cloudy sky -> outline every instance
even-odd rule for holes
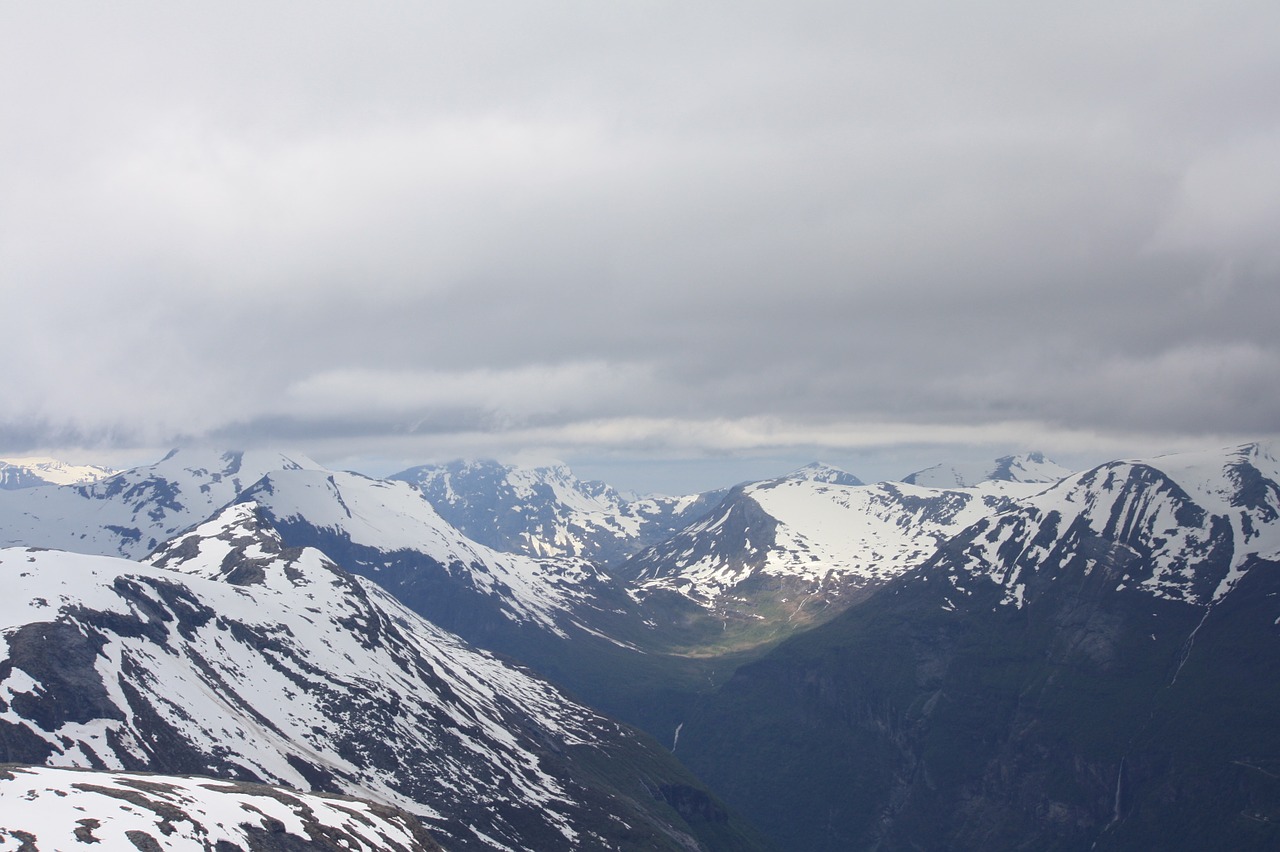
[[[736,2],[480,2],[458,3],[6,3],[0,6],[0,292],[3,296],[0,455],[49,453],[83,461],[150,460],[177,443],[287,446],[332,464],[385,473],[413,463],[459,456],[563,460],[625,487],[682,491],[777,473],[818,457],[870,478],[899,475],[944,459],[1039,448],[1071,464],[1277,436],[1280,421],[1280,4],[1260,2]]]

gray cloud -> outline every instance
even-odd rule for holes
[[[0,9],[0,118],[7,131],[0,183],[0,280],[9,324],[0,346],[5,363],[0,452],[64,446],[150,446],[188,439],[291,443],[328,452],[429,454],[549,452],[589,458],[678,458],[710,453],[862,453],[868,448],[1025,442],[1069,454],[1280,432],[1277,252],[1280,59],[1272,43],[1280,12],[1266,3],[1096,4],[1050,9],[1018,4],[618,4],[492,2],[454,6],[245,4],[206,12],[146,3],[108,9],[86,3]]]

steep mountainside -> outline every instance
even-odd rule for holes
[[[257,784],[201,778],[10,765],[0,767],[0,849],[55,850],[98,844],[106,850],[178,850],[232,852],[292,852],[303,849],[319,852],[439,852],[440,848],[414,816],[405,811],[352,798],[309,793]]]
[[[1270,447],[1252,445],[1221,452],[1110,464],[1070,478],[1009,512],[982,519],[949,541],[926,564],[891,583],[860,607],[784,644],[755,664],[744,666],[685,722],[676,753],[733,803],[750,812],[780,847],[799,850],[894,849],[1272,849],[1280,842],[1280,727],[1274,723],[1280,692],[1280,470]]]
[[[497,550],[534,556],[572,556],[609,566],[616,563],[648,545],[666,538],[714,506],[725,492],[721,491],[684,497],[649,497],[629,500],[602,482],[579,480],[563,465],[523,469],[490,461],[457,461],[442,465],[427,465],[408,469],[389,478],[408,482],[422,492],[444,519],[474,540]]]
[[[279,469],[315,469],[319,466],[305,457],[263,452],[206,453],[189,450],[174,450],[158,463],[128,470],[91,483],[0,491],[0,546],[31,546],[63,549],[77,552],[141,558],[163,541],[205,520],[268,472]]]
[[[7,594],[0,608],[5,654],[0,666],[0,759],[27,763],[208,775],[350,794],[392,804],[424,817],[450,849],[527,848],[697,849],[696,836],[707,848],[752,848],[726,812],[659,747],[566,698],[549,685],[480,652],[413,614],[380,589],[341,570],[317,550],[287,547],[256,506],[244,502],[157,551],[147,566],[115,558],[13,548],[0,551],[0,568]]]
[[[519,660],[584,700],[628,721],[668,736],[670,713],[654,693],[670,689],[672,681],[707,683],[705,674],[688,660],[660,654],[670,639],[656,615],[629,596],[624,586],[590,562],[573,557],[536,557],[495,551],[466,537],[440,517],[422,495],[404,482],[372,480],[355,474],[299,470],[273,472],[239,498],[254,503],[287,545],[317,547],[352,572],[375,580],[406,606],[435,624],[481,647]],[[675,703],[688,703],[683,694]]]
[[[0,458],[0,490],[11,490],[46,485],[64,485],[84,483],[107,477],[117,472],[105,467],[87,465],[73,465],[48,457]]]
[[[469,539],[439,515],[420,493],[404,482],[376,480],[355,474],[313,470],[282,470],[268,475],[238,498],[258,505],[291,546],[317,546],[352,571],[376,580],[400,600],[439,625],[473,639],[480,639],[483,631],[506,630],[520,624],[561,635],[579,624],[609,617],[614,609],[631,603],[607,575],[586,560],[571,558],[536,558],[497,551]]]

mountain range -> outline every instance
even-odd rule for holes
[[[403,608],[378,586],[355,578],[314,549],[286,547],[254,503],[240,502],[155,551],[146,562],[27,548],[0,549],[0,567],[8,593],[0,611],[8,653],[0,669],[0,724],[9,762],[212,776],[354,795],[411,810],[452,848],[697,848],[698,840],[676,808],[691,803],[720,819],[708,829],[712,837],[736,835],[726,812],[662,750],[643,737],[570,701],[544,682],[476,650]]]
[[[683,726],[677,754],[732,803],[747,810],[782,849],[1266,849],[1280,841],[1280,692],[1280,474],[1272,447],[1252,445],[1224,451],[1108,464],[1071,477],[950,537],[925,561],[882,587],[871,599],[738,669],[722,687],[705,695]]]
[[[18,458],[0,459],[0,490],[7,490],[34,487],[42,485],[64,485],[91,482],[117,472],[109,468],[89,465],[73,465],[49,457],[24,457]]]
[[[1073,474],[1034,452],[977,465],[942,465],[872,485],[827,464],[696,496],[636,498],[576,477],[563,465],[524,469],[483,460],[415,467],[383,480],[327,469],[298,454],[174,452],[158,463],[86,482],[0,491],[0,566],[12,595],[1,608],[8,651],[0,667],[0,726],[9,762],[202,776],[344,794],[417,815],[447,849],[1119,849],[1272,848],[1280,837],[1280,727],[1276,723],[1280,474],[1270,445],[1110,463]]]

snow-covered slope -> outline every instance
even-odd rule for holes
[[[939,464],[911,474],[903,478],[902,482],[926,487],[943,488],[972,487],[987,482],[1026,483],[1054,483],[1071,474],[1069,470],[1048,459],[1042,453],[1035,452],[1005,456],[994,461],[966,464]]]
[[[282,852],[304,849],[326,852],[438,852],[438,846],[415,817],[405,811],[352,798],[302,792],[264,785],[202,778],[11,765],[0,767],[0,850],[67,850],[95,846],[107,850],[174,850],[233,852]]]
[[[1008,504],[1007,498],[970,489],[936,490],[899,483],[844,484],[857,479],[832,475],[832,468],[810,466],[790,475],[737,488],[709,515],[670,539],[637,555],[621,569],[645,592],[663,589],[674,591],[709,607],[750,587],[785,587],[791,596],[817,594],[830,597],[879,584],[929,557],[939,541],[983,516]]]
[[[630,500],[602,482],[579,480],[564,464],[525,469],[489,461],[457,461],[446,464],[414,467],[389,478],[408,482],[422,492],[444,518],[471,538],[497,550],[536,556],[573,556],[611,565],[677,531],[716,504],[724,492],[678,497],[652,497]]]
[[[535,622],[552,631],[575,609],[613,581],[582,559],[537,559],[519,554],[499,552],[471,540],[441,517],[419,492],[404,482],[371,479],[357,474],[302,469],[274,471],[240,497],[261,506],[290,543],[317,545],[341,560],[345,567],[378,580],[399,596],[425,572],[446,574],[456,593],[466,592],[487,601],[511,621]]]
[[[0,546],[36,546],[137,559],[147,555],[156,545],[208,518],[268,472],[280,469],[313,469],[319,466],[305,457],[258,451],[217,453],[175,449],[158,463],[125,471],[91,483],[0,491]]]
[[[950,568],[952,581],[962,593],[977,578],[990,578],[1006,588],[1005,602],[1020,605],[1036,582],[1076,572],[1108,578],[1117,589],[1136,588],[1164,598],[1208,605],[1227,593],[1255,559],[1280,559],[1280,470],[1274,445],[1251,444],[1223,450],[1165,456],[1149,460],[1116,461],[1068,478],[1040,494],[1022,501],[1018,510],[982,520],[944,548],[943,564]]]
[[[619,726],[568,700],[549,685],[470,647],[409,611],[372,583],[348,575],[315,549],[287,548],[256,506],[243,502],[155,552],[149,565],[108,557],[16,548],[0,550],[0,575],[7,593],[0,603],[0,724],[4,731],[0,759],[25,763],[210,775],[346,793],[402,807],[426,818],[450,848],[607,849],[619,833],[634,832],[655,848],[694,848],[691,838],[652,815],[664,803],[602,784],[597,766],[607,753],[662,774],[664,759]]]
[[[109,476],[117,472],[108,468],[90,465],[74,465],[49,457],[0,458],[0,489],[16,489],[47,485],[66,485],[90,482]]]

